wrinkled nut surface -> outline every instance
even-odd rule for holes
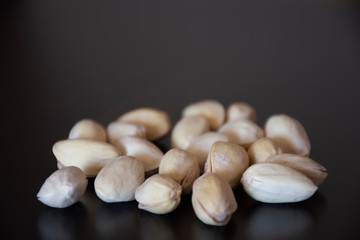
[[[309,138],[302,124],[297,120],[285,114],[276,114],[278,115],[273,115],[268,118],[265,124],[265,130],[266,136],[273,139],[280,145],[284,152],[298,154],[304,156],[309,156],[311,147]]]
[[[150,177],[137,189],[135,194],[135,198],[139,203],[138,208],[154,213],[159,214],[163,214],[168,213],[174,210],[180,203],[181,199],[181,195],[182,189],[179,183],[167,176],[161,174],[157,174]]]
[[[328,174],[326,168],[317,162],[307,157],[302,156],[294,154],[281,154],[274,156],[266,160],[267,161],[265,162],[276,163],[292,168],[301,172],[311,179],[314,183],[314,184],[319,185],[324,182],[327,177]]]
[[[94,185],[96,194],[102,200],[109,203],[114,202],[124,202],[131,201],[135,199],[135,192],[138,187],[143,183],[145,178],[144,169],[142,163],[135,158],[130,156],[122,156],[114,159],[105,166],[99,173],[95,179]]]
[[[170,131],[171,125],[171,121],[169,115],[165,112],[161,110],[153,108],[138,108],[125,113],[118,118],[117,121],[131,123],[145,126],[146,130],[146,138],[151,141],[160,139],[166,135]]]
[[[149,172],[157,169],[164,154],[156,145],[149,141],[145,139],[128,136],[124,136],[113,142],[114,146],[118,147],[125,155],[130,155],[135,157],[143,163],[145,172]]]
[[[106,142],[107,138],[106,132],[104,127],[99,123],[91,119],[83,119],[75,124],[70,131],[68,138],[70,139],[74,139],[78,138],[83,139],[87,139],[99,141]]]
[[[68,207],[72,205],[77,202],[84,193],[86,189],[88,182],[86,176],[79,168],[72,166],[68,167],[64,167],[56,171],[49,176],[45,181],[37,195],[38,200],[48,206],[56,208],[63,208]]]
[[[222,125],[225,119],[225,109],[223,105],[219,102],[215,100],[205,100],[197,102],[188,105],[183,109],[182,114],[183,117],[190,116],[201,116],[205,118],[209,121],[210,125],[210,129],[215,131],[216,130]]]
[[[182,193],[184,194],[189,193],[192,189],[193,182],[198,178],[200,174],[200,170],[198,164],[196,156],[184,150],[174,148],[165,153],[165,154],[161,160],[159,167],[159,173],[170,177],[180,184],[183,190]]]
[[[205,163],[210,150],[214,142],[218,141],[222,141],[226,142],[229,141],[229,137],[224,134],[216,132],[208,132],[195,138],[189,145],[186,150],[191,153],[195,155],[197,157],[198,165],[199,163],[200,172],[203,172]]]
[[[278,154],[282,153],[282,150],[278,144],[272,139],[265,137],[264,137],[257,140],[249,147],[248,152],[249,159],[251,164],[259,163],[263,162],[267,159]]]
[[[230,104],[226,110],[226,121],[232,121],[239,120],[243,119],[248,120],[255,122],[257,121],[256,111],[255,110],[252,106],[247,103],[243,102],[236,102],[231,104]]]
[[[247,120],[235,120],[237,121],[233,121],[225,123],[218,131],[219,132],[227,135],[231,141],[239,144],[246,148],[247,148],[254,142],[258,139],[264,136],[264,132],[262,128],[261,128],[255,123],[251,121]]]
[[[226,142],[216,141],[212,146],[205,164],[205,172],[210,172],[215,173],[221,176],[229,183],[232,188],[240,184],[240,180],[244,171],[246,170],[249,165],[249,160],[248,155],[245,149],[241,146],[235,143],[230,142]]]
[[[59,163],[58,166],[75,166],[80,168],[88,177],[92,177],[96,176],[101,169],[107,164],[109,160],[121,155],[121,151],[114,146],[108,143],[97,141],[85,139],[68,139],[56,142],[53,146],[52,151]]]
[[[245,191],[253,198],[258,201],[268,203],[284,203],[297,202],[305,200],[312,196],[317,191],[317,186],[306,176],[300,172],[289,167],[274,163],[259,163],[250,166],[243,174],[241,181]]]
[[[233,193],[232,189],[226,180],[214,173],[207,172],[209,173],[205,173],[194,182],[193,188],[192,201],[192,205],[196,215],[200,220],[206,224],[210,225],[221,226],[226,225],[230,220],[232,214],[236,211],[237,207],[237,203]]]
[[[123,136],[129,136],[141,138],[146,138],[146,130],[145,126],[129,123],[117,121],[115,121],[110,123],[107,127],[107,133],[108,139],[110,143],[116,142],[116,140]]]
[[[175,148],[186,149],[193,139],[209,131],[210,129],[210,125],[208,121],[208,120],[203,117],[199,116],[186,116],[188,117],[184,117],[177,122],[174,127],[171,134],[171,145]]]

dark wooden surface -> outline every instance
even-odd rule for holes
[[[0,58],[2,143],[0,177],[2,231],[11,239],[262,239],[358,239],[359,193],[359,139],[360,21],[360,10],[358,1],[311,0],[177,1],[8,1],[0,4]],[[218,228],[205,225],[196,218],[191,206],[190,195],[184,196],[180,205],[174,212],[166,215],[155,215],[137,209],[136,202],[108,204],[96,198],[92,180],[81,202],[67,209],[52,209],[37,201],[36,194],[44,181],[57,167],[51,148],[56,141],[66,138],[70,129],[76,121],[86,117],[92,118],[106,125],[128,110],[142,106],[156,107],[168,111],[174,123],[179,120],[181,111],[186,104],[203,99],[216,99],[226,106],[235,101],[246,101],[257,109],[259,124],[263,125],[267,117],[275,113],[286,113],[298,119],[307,130],[312,143],[311,157],[328,168],[329,177],[312,198],[304,202],[291,204],[261,204],[248,197],[241,188],[234,190],[239,206],[230,223],[225,227]],[[169,149],[169,137],[157,142],[164,151]]]

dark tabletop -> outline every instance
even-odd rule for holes
[[[0,58],[2,143],[0,177],[2,233],[10,239],[279,239],[359,239],[360,189],[359,129],[360,123],[359,101],[360,59],[360,13],[359,2],[346,0],[250,0],[227,1],[197,0],[174,1],[170,0],[124,1],[79,1],[5,1],[0,4]],[[225,106],[236,101],[246,101],[256,108],[260,126],[271,114],[285,113],[298,119],[306,128],[312,144],[311,158],[328,168],[329,177],[312,198],[302,202],[290,204],[264,204],[251,199],[240,187],[234,190],[239,207],[226,227],[213,227],[205,225],[196,218],[191,205],[191,194],[183,196],[181,204],[174,212],[164,215],[156,215],[138,209],[136,202],[107,204],[101,201],[94,192],[92,179],[80,202],[66,209],[52,209],[37,201],[36,195],[44,181],[57,167],[51,148],[56,141],[66,138],[71,127],[80,119],[91,118],[106,125],[128,110],[144,106],[159,108],[169,113],[173,124],[180,120],[182,110],[187,104],[204,99],[216,99]],[[169,136],[155,143],[164,151],[169,149]]]

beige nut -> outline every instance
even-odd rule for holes
[[[150,172],[157,169],[164,154],[156,145],[149,141],[145,139],[128,136],[124,136],[113,142],[114,146],[118,147],[125,155],[130,155],[135,157],[143,163],[145,172]]]
[[[198,164],[196,156],[184,150],[174,148],[165,153],[165,154],[161,160],[159,167],[159,173],[170,177],[179,183],[183,189],[182,193],[185,194],[189,193],[192,189],[193,182],[198,178],[200,174],[200,170]]]
[[[122,156],[114,159],[105,166],[99,173],[94,181],[94,185],[95,191],[98,197],[105,202],[111,203],[112,202],[124,202],[131,201],[135,199],[135,192],[138,187],[144,182],[145,175],[143,166],[141,162],[135,158],[130,156]]]
[[[197,158],[200,170],[200,172],[203,172],[205,163],[210,150],[213,143],[217,141],[222,141],[226,142],[229,141],[229,137],[224,134],[216,132],[208,132],[195,138],[189,145],[186,150],[191,153],[195,155]]]
[[[91,119],[84,119],[80,121],[79,121],[74,125],[70,131],[68,139],[76,139],[78,138],[83,139],[87,139],[99,141],[106,142],[107,138],[105,128],[99,123]]]
[[[215,173],[221,176],[229,183],[231,187],[235,187],[240,184],[240,180],[244,171],[246,170],[249,165],[249,160],[248,155],[245,149],[241,146],[235,143],[230,142],[226,142],[216,141],[212,146],[205,164],[205,172],[210,172]]]
[[[97,141],[85,139],[68,139],[56,142],[53,146],[52,151],[59,163],[58,166],[75,166],[80,168],[88,177],[92,177],[96,176],[101,169],[107,164],[109,160],[121,155],[121,151],[114,146],[108,143]]]
[[[297,202],[305,200],[311,197],[316,191],[317,187],[307,176],[300,172],[289,167],[274,163],[258,163],[250,166],[243,174],[241,181],[245,191],[255,200],[267,203],[282,203]]]
[[[309,156],[311,147],[309,138],[302,124],[297,120],[287,115],[283,114],[276,114],[278,115],[273,115],[267,119],[264,127],[266,136],[273,139],[280,145],[284,152],[298,154],[304,156]]]
[[[232,121],[239,120],[243,119],[248,120],[255,122],[257,121],[256,111],[255,110],[252,106],[247,103],[243,102],[235,102],[231,104],[230,104],[226,110],[226,121]]]
[[[197,102],[188,105],[183,109],[182,114],[183,117],[190,116],[201,116],[205,118],[209,121],[210,125],[210,129],[215,131],[216,130],[222,125],[225,119],[225,110],[223,105],[219,102],[215,100],[205,100]]]
[[[193,208],[196,215],[201,221],[208,225],[221,226],[226,225],[230,220],[232,214],[236,211],[237,207],[237,203],[234,196],[232,189],[226,180],[217,174],[208,172],[209,173],[205,173],[195,181],[193,186],[192,203]]]
[[[110,143],[116,142],[117,139],[123,136],[129,136],[141,138],[146,138],[146,130],[145,126],[131,123],[122,122],[118,121],[114,121],[114,122],[109,123],[107,127],[107,133],[108,139]]]
[[[210,125],[208,121],[208,120],[203,117],[199,116],[186,116],[188,117],[184,117],[177,122],[174,127],[171,134],[171,145],[175,148],[186,149],[193,139],[209,131],[210,129]]]
[[[258,139],[264,136],[264,132],[263,129],[253,122],[248,120],[235,120],[237,121],[233,121],[225,123],[218,131],[219,132],[227,135],[231,141],[239,144],[246,148],[247,148],[254,142]]]
[[[181,198],[181,194],[182,190],[180,184],[171,178],[167,176],[161,174],[157,174],[150,177],[137,189],[135,194],[135,198],[139,203],[138,208],[154,213],[159,214],[163,214],[168,213],[174,210],[180,204]]]
[[[137,108],[126,113],[120,116],[116,121],[131,123],[145,126],[146,130],[146,138],[151,141],[160,139],[170,132],[171,125],[171,121],[169,115],[165,112],[161,110],[153,108]]]
[[[37,195],[38,200],[48,206],[56,208],[63,208],[68,207],[72,205],[78,201],[84,193],[86,189],[88,182],[86,176],[79,168],[72,166],[68,167],[64,167],[56,171],[49,176],[44,183],[40,189]]]
[[[288,153],[286,154],[280,154],[267,159],[266,162],[275,163],[276,163],[292,168],[301,172],[311,179],[314,183],[314,184],[319,185],[324,182],[327,177],[328,174],[326,168],[317,162],[307,157],[302,156],[294,154],[290,154]]]
[[[264,137],[257,140],[249,147],[248,152],[250,163],[251,164],[259,163],[263,162],[267,159],[278,154],[282,153],[282,149],[280,147],[277,143],[277,142],[270,138]]]

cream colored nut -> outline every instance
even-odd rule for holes
[[[118,156],[121,155],[121,151],[114,146],[108,143],[97,141],[85,139],[68,139],[59,141],[54,144],[52,149],[53,153],[60,164],[64,166],[74,166],[78,167],[89,177],[93,177],[97,175],[100,170],[104,167],[109,160]]]
[[[103,126],[99,123],[93,120],[89,119],[83,119],[75,124],[70,131],[68,139],[73,139],[78,138],[83,139],[87,139],[99,141],[106,142],[107,139],[106,132]]]
[[[284,152],[298,154],[304,156],[309,156],[311,147],[309,138],[302,124],[297,120],[287,115],[283,114],[273,115],[273,116],[269,117],[265,124],[265,130],[266,136],[273,139],[280,145]]]
[[[86,189],[88,182],[86,176],[79,168],[72,166],[68,167],[64,167],[56,171],[49,176],[44,183],[40,189],[37,195],[38,200],[48,206],[56,208],[63,208],[68,207],[72,205],[78,201],[84,193]]]
[[[107,127],[107,133],[108,139],[110,143],[116,142],[117,139],[123,136],[129,136],[141,138],[146,138],[146,130],[145,126],[131,123],[122,122],[118,121],[115,121],[110,123]]]
[[[234,196],[232,189],[226,180],[217,174],[208,172],[209,173],[205,173],[195,181],[193,186],[192,203],[193,208],[196,215],[200,220],[206,224],[210,225],[221,226],[226,225],[230,220],[232,214],[236,211],[237,207],[237,203]]]
[[[183,109],[182,114],[183,117],[190,116],[201,116],[205,118],[209,121],[211,130],[217,130],[223,123],[225,119],[225,110],[223,105],[219,102],[215,100],[205,100],[197,102],[188,105]]]
[[[168,134],[171,128],[171,121],[169,115],[165,112],[161,110],[153,108],[137,108],[126,113],[119,117],[116,121],[131,123],[145,126],[146,130],[146,138],[151,141],[160,139],[161,138]]]
[[[149,141],[145,139],[128,136],[124,136],[113,142],[114,146],[118,147],[125,155],[130,155],[135,157],[143,163],[145,172],[149,172],[157,169],[164,154],[156,145]]]
[[[99,173],[96,178],[94,183],[95,191],[98,197],[102,200],[109,203],[114,202],[124,202],[131,201],[135,199],[135,192],[138,187],[144,182],[145,175],[143,166],[141,162],[135,158],[130,156],[121,156],[110,161]]]
[[[196,156],[184,150],[174,148],[165,153],[165,154],[161,160],[159,167],[159,173],[170,177],[179,183],[183,189],[182,193],[184,194],[189,193],[192,189],[193,182],[198,178],[200,174],[200,170],[198,164]]]
[[[136,191],[135,195],[135,199],[139,202],[138,208],[154,213],[159,214],[163,214],[168,213],[174,210],[180,204],[181,198],[181,194],[182,190],[180,184],[171,178],[167,176],[160,174],[156,174],[147,179]]]
[[[210,125],[208,121],[208,120],[203,117],[199,116],[186,116],[188,117],[184,117],[178,121],[175,125],[171,134],[171,143],[172,147],[176,148],[185,149],[190,143],[193,139],[209,131],[210,129]]]
[[[226,142],[229,141],[229,137],[224,134],[216,132],[208,132],[195,138],[189,145],[186,150],[191,153],[195,155],[197,157],[198,165],[199,163],[200,172],[203,172],[205,163],[210,150],[213,143],[217,141],[222,141]]]
[[[264,136],[264,132],[263,129],[253,122],[248,120],[235,120],[237,121],[233,121],[225,123],[218,131],[219,132],[227,135],[231,141],[239,144],[246,148],[247,148],[254,142],[258,139]]]
[[[257,121],[256,111],[255,110],[252,106],[247,103],[243,102],[236,102],[231,104],[230,104],[226,110],[226,121],[232,121],[239,120],[243,119],[248,120],[255,122]]]
[[[266,162],[275,163],[276,163],[292,168],[301,172],[311,179],[314,183],[314,184],[319,185],[324,182],[327,177],[327,171],[325,167],[313,160],[307,157],[302,156],[294,154],[281,154],[274,156],[266,160]]]
[[[317,186],[306,176],[300,172],[289,167],[274,163],[260,163],[251,165],[244,173],[241,182],[246,192],[255,200],[267,203],[280,203],[297,202],[305,200],[311,197],[317,189]]]
[[[252,144],[248,150],[249,159],[251,164],[259,163],[263,162],[267,159],[278,154],[282,153],[282,149],[280,147],[273,139],[265,137],[264,137],[257,140]]]
[[[229,183],[231,187],[235,187],[240,184],[240,180],[244,171],[246,170],[249,165],[249,160],[248,155],[245,149],[241,146],[235,143],[230,142],[226,142],[216,141],[212,146],[205,164],[205,172],[210,172],[215,173],[221,176]]]

